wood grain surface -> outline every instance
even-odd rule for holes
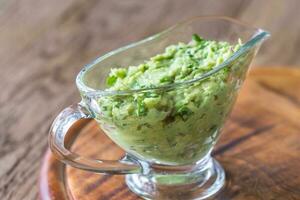
[[[264,1],[256,0],[251,1],[241,0],[212,1],[200,0],[153,0],[149,1],[131,0],[122,1],[116,0],[21,0],[0,0],[0,88],[1,92],[0,97],[0,200],[36,199],[38,195],[37,181],[42,158],[47,148],[47,133],[50,125],[55,116],[66,106],[79,101],[79,96],[74,81],[76,75],[82,66],[104,53],[121,46],[140,39],[162,30],[171,25],[186,18],[194,16],[212,14],[232,16],[271,31],[272,37],[261,50],[255,62],[256,65],[270,65],[295,66],[300,65],[300,39],[299,35],[300,1],[296,0],[268,0]],[[289,110],[281,110],[287,119],[296,123],[297,119],[293,115],[299,111],[290,108]],[[293,96],[288,98],[297,107],[298,98]]]
[[[295,200],[300,199],[300,177],[299,173],[300,165],[300,136],[299,132],[300,104],[300,92],[294,92],[300,89],[300,70],[289,70],[281,68],[271,68],[267,69],[254,69],[250,74],[242,90],[235,107],[213,154],[225,168],[227,183],[225,189],[214,198],[218,200],[250,200],[254,199],[269,200]],[[65,166],[61,163],[48,151],[45,158],[41,174],[40,189],[41,200],[54,199],[60,199],[89,200],[93,199],[106,200],[133,200],[139,198],[129,191],[124,181],[124,176],[101,175]],[[79,122],[86,125],[81,130],[80,135],[72,146],[72,150],[83,155],[95,158],[105,158],[116,159],[123,156],[124,152],[119,148],[101,132],[95,121]]]

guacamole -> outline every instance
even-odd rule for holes
[[[130,66],[126,68],[113,68],[107,78],[107,91],[117,91],[145,89],[139,92],[101,97],[97,101],[100,110],[96,117],[102,128],[115,142],[127,151],[140,158],[157,163],[174,165],[183,164],[190,164],[199,160],[210,151],[218,136],[221,127],[234,101],[234,94],[235,84],[230,82],[230,67],[225,68],[203,80],[185,84],[181,84],[175,87],[163,87],[159,89],[151,89],[176,83],[180,83],[198,78],[213,69],[231,56],[242,44],[232,45],[227,42],[206,40],[194,34],[190,43],[180,43],[168,46],[165,51],[136,66]]]

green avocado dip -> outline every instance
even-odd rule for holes
[[[174,87],[168,87],[157,89],[150,89],[177,83],[187,82],[200,77],[225,61],[241,46],[241,42],[233,46],[227,42],[206,40],[194,34],[190,43],[180,43],[169,46],[160,54],[154,56],[137,66],[130,66],[126,68],[113,68],[107,78],[107,91],[118,91],[144,89],[149,89],[129,94],[100,97],[98,101],[101,112],[96,117],[102,128],[116,143],[130,153],[142,159],[157,163],[172,165],[190,164],[196,162],[210,152],[217,139],[221,127],[234,101],[233,91],[235,86],[230,83],[230,68],[227,67],[202,80],[184,84]]]

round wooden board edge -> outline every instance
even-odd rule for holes
[[[53,200],[55,199],[66,200],[71,198],[68,195],[67,189],[64,180],[65,166],[66,168],[65,164],[56,159],[50,149],[47,149],[47,150],[43,159],[38,182],[39,188],[39,194],[38,198],[41,200]],[[55,176],[56,178],[50,180],[53,182],[49,182],[50,176]],[[55,189],[55,191],[52,190]],[[49,174],[52,173],[51,175]]]

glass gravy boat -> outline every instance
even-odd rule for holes
[[[63,162],[74,167],[98,173],[126,174],[126,183],[133,192],[146,199],[204,199],[217,193],[223,187],[225,180],[224,171],[218,162],[211,157],[211,152],[220,135],[220,131],[235,101],[238,91],[242,84],[249,66],[263,41],[269,37],[269,33],[263,30],[252,27],[241,22],[227,17],[217,16],[210,17],[197,17],[178,24],[160,33],[143,40],[116,50],[98,58],[93,62],[83,68],[77,76],[76,83],[82,97],[82,101],[63,110],[54,121],[49,134],[49,145],[54,154]],[[167,46],[181,42],[188,42],[195,33],[206,39],[236,43],[240,38],[244,44],[231,57],[201,76],[188,81],[156,87],[125,91],[105,91],[105,78],[113,67],[121,67],[138,65],[156,54],[162,53]],[[209,86],[222,73],[227,74],[218,87],[222,87],[219,93],[208,93],[204,99],[200,99],[200,103],[191,118],[170,117],[166,112],[156,112],[155,119],[137,114],[128,119],[118,115],[114,116],[105,114],[107,110],[103,103],[121,101],[126,98],[136,99],[139,95],[152,94],[158,94],[167,101],[171,98],[174,91],[185,94],[196,89],[203,90],[205,84]],[[91,118],[96,120],[103,131],[118,145],[127,152],[123,159],[115,161],[111,160],[99,160],[81,156],[67,149],[65,140],[70,127],[79,120],[85,118]],[[112,104],[110,108],[110,113],[114,109],[120,109]]]

